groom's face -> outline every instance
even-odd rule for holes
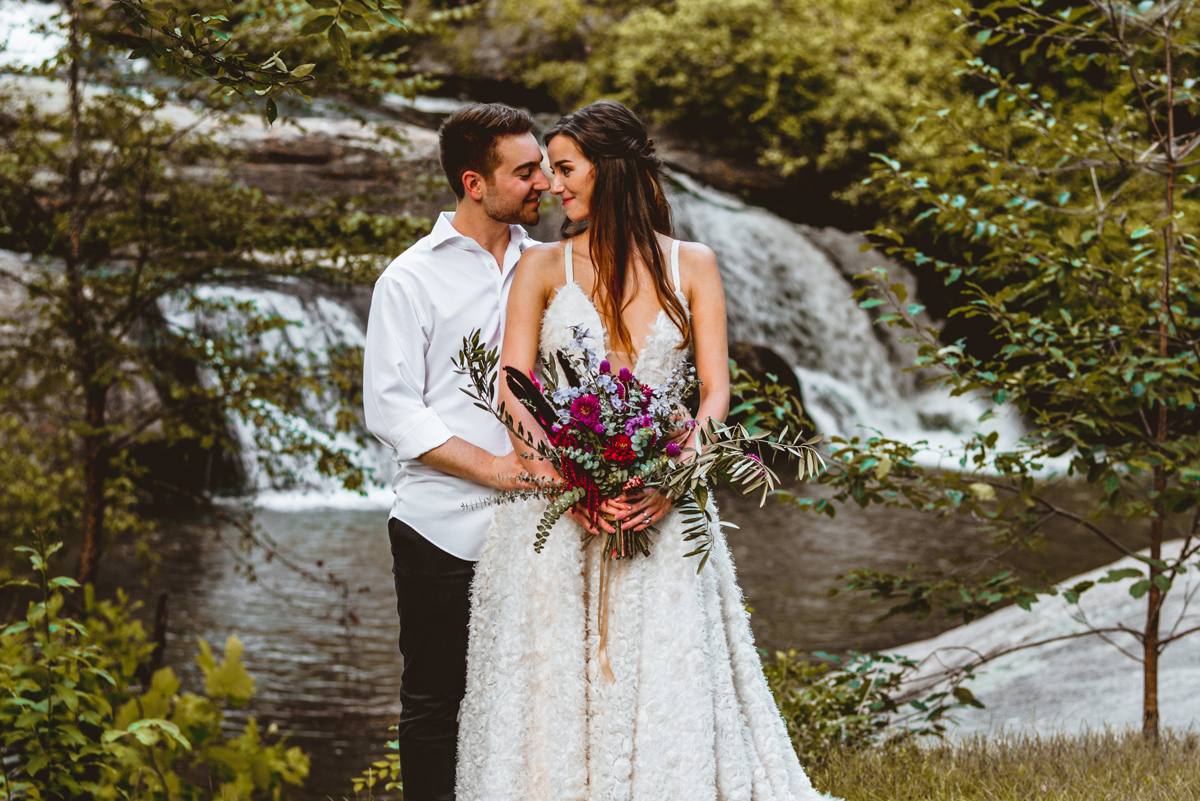
[[[540,221],[540,195],[551,187],[541,168],[542,154],[536,140],[532,134],[501,136],[496,143],[496,155],[497,165],[489,179],[485,183],[482,202],[485,213],[494,220],[508,224],[535,225]]]

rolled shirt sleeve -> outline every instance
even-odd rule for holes
[[[373,435],[392,449],[396,461],[412,460],[443,444],[452,437],[451,431],[433,408],[427,405],[424,395],[426,374],[425,356],[428,340],[426,327],[410,293],[392,276],[384,274],[375,285],[368,322],[364,360],[364,406],[366,425]]]

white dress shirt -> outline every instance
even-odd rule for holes
[[[367,429],[392,450],[398,469],[391,484],[396,496],[391,514],[446,552],[463,559],[477,561],[495,506],[462,507],[496,493],[489,487],[428,467],[416,458],[456,436],[497,456],[513,450],[506,429],[489,413],[477,408],[461,389],[468,386],[468,377],[454,373],[453,362],[463,346],[463,339],[479,328],[485,348],[497,347],[502,343],[505,310],[515,266],[523,250],[535,243],[520,226],[510,226],[510,240],[501,265],[474,240],[459,233],[452,225],[453,214],[441,213],[431,232],[391,262],[374,286],[366,338],[363,394]]]

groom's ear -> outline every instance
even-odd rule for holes
[[[463,187],[466,195],[478,202],[482,200],[486,187],[486,180],[479,172],[468,170],[462,173]]]

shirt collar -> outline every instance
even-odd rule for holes
[[[441,212],[438,217],[429,236],[431,248],[435,249],[443,244],[449,243],[462,249],[481,248],[474,240],[460,233],[453,227],[452,223],[454,212]],[[521,252],[535,243],[521,225],[510,224],[510,244],[515,241]]]

